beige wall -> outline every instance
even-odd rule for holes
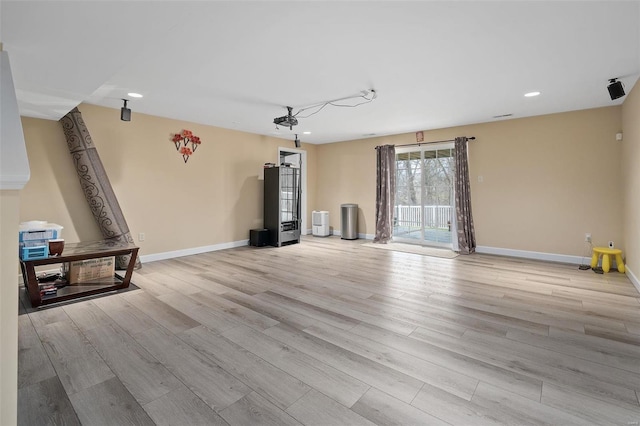
[[[425,132],[425,141],[451,139],[457,136],[476,136],[477,140],[469,142],[472,203],[478,246],[580,256],[585,253],[584,233],[591,232],[595,244],[605,244],[611,239],[621,248],[624,244],[622,229],[622,195],[620,191],[621,144],[615,140],[615,134],[622,129],[620,106],[480,124]],[[389,143],[397,145],[415,143],[415,133],[317,146],[318,180],[317,209],[329,210],[331,226],[340,229],[340,203],[359,203],[359,233],[374,234],[375,200],[375,146]],[[485,181],[478,182],[480,174]]]
[[[624,197],[623,228],[626,237],[624,247],[627,267],[635,277],[637,285],[640,278],[640,118],[640,89],[637,83],[631,93],[627,95],[622,108],[623,141],[622,160],[622,185]]]
[[[622,130],[621,107],[603,108],[473,125],[425,132],[425,141],[447,139],[461,135],[476,136],[469,146],[473,210],[479,246],[579,256],[585,255],[584,232],[591,232],[595,244],[604,244],[611,239],[623,248],[621,174],[622,144],[615,141],[615,134]],[[134,113],[132,122],[121,122],[117,110],[82,104],[80,109],[92,135],[134,237],[141,232],[146,233],[146,241],[138,243],[145,255],[231,242],[247,239],[248,230],[262,225],[262,182],[257,180],[260,165],[275,158],[278,146],[290,147],[289,141]],[[63,236],[69,241],[87,240],[100,237],[80,189],[59,123],[24,117],[23,124],[33,177],[21,194],[21,220],[43,219],[65,226]],[[331,227],[340,228],[340,203],[359,203],[359,233],[373,234],[375,209],[375,146],[388,143],[397,145],[415,142],[414,133],[322,145],[302,145],[308,152],[308,210],[329,210]],[[185,165],[168,138],[184,128],[190,129],[203,140],[203,144]]]
[[[336,230],[340,231],[340,205],[348,203],[358,203],[358,232],[373,234],[375,227],[374,219],[375,215],[376,180],[376,157],[375,146],[388,143],[380,139],[365,139],[355,141],[318,145],[317,196],[316,210],[328,210],[330,226]]]
[[[232,242],[248,239],[250,229],[262,226],[263,181],[258,180],[259,168],[266,162],[276,162],[278,146],[293,147],[293,141],[268,137],[135,113],[131,122],[121,122],[117,110],[84,104],[79,108],[101,158],[136,243],[141,247],[141,254],[146,255]],[[63,237],[69,242],[101,238],[99,232],[82,193],[66,144],[61,126],[58,122],[23,117],[23,125],[32,174],[32,178],[21,193],[21,221],[40,219],[64,225]],[[186,128],[201,138],[202,144],[185,165],[169,136]],[[308,156],[308,222],[315,199],[316,146],[303,144]],[[137,243],[137,235],[145,232],[145,241]]]
[[[0,194],[0,233],[2,237],[0,241],[0,360],[0,425],[12,425],[17,423],[17,381],[18,359],[18,266],[16,260],[17,248],[16,241],[19,219],[19,191],[2,190]]]

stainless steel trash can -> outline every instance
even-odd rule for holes
[[[358,234],[357,230],[358,204],[341,204],[341,238],[344,239],[351,240],[358,239]]]

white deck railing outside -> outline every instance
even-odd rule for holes
[[[424,227],[432,228],[449,229],[453,218],[453,208],[450,206],[443,206],[435,205],[420,207],[422,206],[406,206],[396,205],[394,211],[394,225],[399,226],[420,227],[424,223]]]

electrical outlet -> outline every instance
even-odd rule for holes
[[[145,233],[139,233],[139,238],[137,239],[141,242],[145,240]]]
[[[591,241],[591,233],[585,233],[585,242],[591,243],[592,239]]]

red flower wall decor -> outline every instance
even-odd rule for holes
[[[176,149],[183,157],[185,164],[190,157],[195,152],[197,148],[201,143],[200,138],[196,136],[189,130],[184,129],[181,133],[174,134],[170,140],[175,144]]]

